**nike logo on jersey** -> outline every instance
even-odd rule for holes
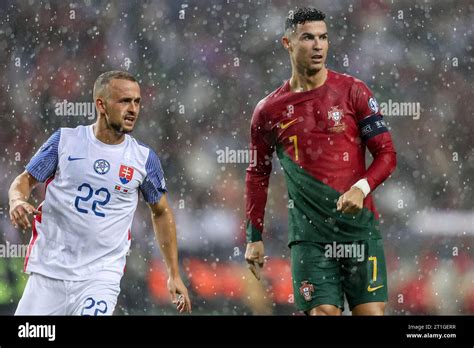
[[[373,288],[369,285],[367,289],[369,291],[367,292],[372,292],[383,287],[384,285],[377,286]]]
[[[69,156],[68,159],[68,161],[72,161],[85,159],[86,158],[74,157]]]
[[[280,128],[282,129],[286,129],[287,128],[292,124],[298,120],[296,119],[294,119],[286,123],[281,122],[280,124]]]

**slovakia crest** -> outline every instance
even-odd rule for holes
[[[128,183],[132,180],[134,172],[134,168],[129,166],[121,165],[120,168],[119,173],[119,177],[122,184],[126,184]]]
[[[329,131],[335,133],[339,133],[344,131],[346,127],[346,126],[342,121],[344,114],[343,109],[338,106],[333,106],[328,112],[328,119],[335,121],[333,126],[328,128]]]
[[[302,295],[307,302],[311,301],[312,299],[312,295],[314,291],[314,287],[313,284],[312,284],[307,281],[302,281],[299,290],[300,295]]]

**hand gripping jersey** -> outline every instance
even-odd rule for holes
[[[347,242],[380,238],[377,213],[371,194],[364,199],[364,208],[356,215],[346,214],[336,211],[336,203],[340,195],[361,179],[366,179],[372,191],[390,175],[396,165],[396,155],[390,135],[381,115],[377,103],[370,90],[360,80],[328,70],[327,80],[321,87],[312,90],[298,93],[291,92],[288,81],[258,104],[253,115],[251,129],[251,147],[257,154],[256,165],[247,168],[246,185],[247,241],[261,240],[269,179],[272,168],[271,158],[275,150],[283,168],[289,195],[289,242],[303,241],[324,242]],[[365,161],[366,147],[375,158],[367,170]]]
[[[131,242],[131,226],[138,199],[138,192],[141,191],[146,201],[151,204],[158,202],[166,189],[163,173],[159,159],[152,150],[136,141],[133,137],[126,135],[124,141],[117,145],[104,144],[96,138],[91,125],[74,128],[62,128],[55,132],[38,151],[26,167],[27,171],[40,182],[46,181],[45,199],[38,208],[42,213],[33,219],[33,233],[25,261],[25,273],[38,273],[51,278],[76,281],[94,278],[100,273],[100,277],[120,280],[123,274],[126,258]]]

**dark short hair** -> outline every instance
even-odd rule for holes
[[[131,74],[127,72],[123,71],[113,70],[115,71],[109,71],[101,74],[96,80],[94,84],[93,91],[93,95],[94,101],[98,95],[99,92],[113,80],[116,79],[121,79],[139,83],[138,82],[137,79]]]
[[[295,8],[294,10],[290,10],[287,17],[285,21],[285,31],[290,29],[295,30],[298,24],[303,24],[308,21],[324,21],[326,14],[314,8],[303,7],[301,8]]]

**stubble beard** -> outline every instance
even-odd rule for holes
[[[118,135],[122,135],[130,133],[134,130],[133,129],[129,130],[123,128],[123,125],[119,123],[109,122],[109,120],[107,120],[108,127],[118,134]]]

